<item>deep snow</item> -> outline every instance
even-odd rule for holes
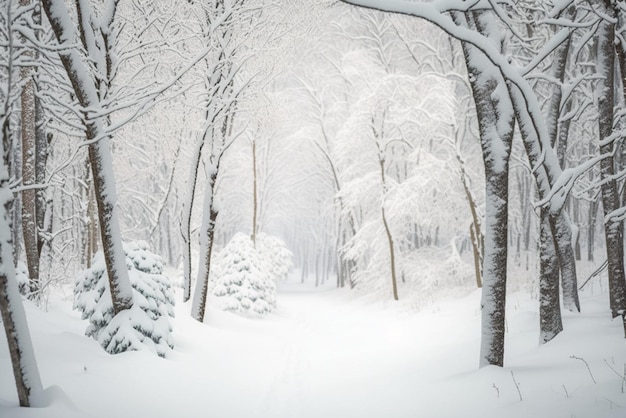
[[[109,356],[97,342],[83,335],[87,323],[71,307],[71,301],[55,298],[44,313],[27,302],[26,309],[41,375],[48,399],[44,408],[18,408],[5,338],[0,339],[0,417],[103,417],[252,417],[359,417],[551,417],[626,417],[626,383],[622,377],[626,367],[626,344],[620,322],[608,319],[608,296],[597,284],[581,294],[583,314],[564,313],[565,331],[549,344],[538,347],[538,302],[519,292],[508,299],[506,367],[477,368],[480,328],[479,290],[466,297],[436,302],[415,312],[392,302],[374,303],[328,285],[320,288],[291,282],[279,285],[276,311],[264,319],[247,319],[209,308],[205,325],[190,319],[190,304],[182,304],[178,295],[174,328],[175,350],[166,360],[144,351]],[[522,400],[514,384],[518,382]]]

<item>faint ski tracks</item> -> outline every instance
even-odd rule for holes
[[[262,409],[269,416],[285,416],[298,417],[305,414],[307,396],[307,392],[311,390],[310,384],[306,381],[306,377],[311,375],[311,357],[313,353],[313,348],[320,345],[320,341],[325,342],[326,337],[320,323],[315,322],[315,315],[320,313],[319,299],[312,301],[316,298],[304,293],[286,296],[284,312],[290,316],[285,318],[285,322],[290,322],[288,329],[276,343],[280,354],[277,359],[276,372],[264,398]]]

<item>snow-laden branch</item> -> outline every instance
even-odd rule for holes
[[[536,133],[542,147],[549,145],[547,132],[539,104],[532,88],[524,77],[519,68],[510,63],[507,58],[498,49],[492,40],[469,28],[457,25],[450,16],[443,14],[447,12],[458,11],[462,12],[476,9],[480,7],[489,8],[488,2],[470,2],[438,1],[426,3],[401,0],[342,0],[343,2],[378,10],[408,15],[422,18],[434,24],[454,38],[472,45],[482,52],[487,58],[501,73],[504,78],[515,85],[519,90],[528,110],[529,116],[537,132]]]

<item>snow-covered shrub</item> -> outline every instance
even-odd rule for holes
[[[217,277],[212,292],[216,298],[218,305],[221,309],[239,313],[264,315],[271,312],[276,305],[276,285],[272,276],[267,270],[267,266],[260,254],[255,248],[249,236],[242,233],[237,233],[222,251],[220,251],[215,260]]]
[[[284,242],[280,238],[262,233],[259,233],[256,239],[256,250],[263,261],[266,265],[267,271],[272,278],[277,282],[286,279],[288,274],[293,266],[293,255]]]
[[[147,349],[163,357],[173,348],[172,327],[168,317],[174,317],[174,300],[168,279],[163,274],[163,266],[160,257],[149,252],[147,243],[140,241],[124,244],[129,277],[133,290],[133,307],[113,317],[113,308],[104,258],[101,251],[94,256],[92,267],[79,274],[74,291],[74,308],[82,312],[82,319],[89,319],[90,324],[85,334],[94,338],[111,354],[127,351]]]

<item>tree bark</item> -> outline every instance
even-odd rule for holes
[[[192,317],[198,321],[203,323],[205,314],[212,252],[214,242],[215,226],[218,213],[214,205],[215,186],[219,164],[210,175],[206,185],[204,201],[204,215],[200,234],[200,258],[198,272],[198,276],[192,304]]]
[[[540,228],[550,228],[550,235],[553,235],[554,245],[542,245],[541,248],[551,252],[553,247],[557,250],[563,290],[563,300],[565,307],[572,311],[580,311],[575,263],[576,258],[574,254],[571,235],[571,226],[563,208],[557,214],[551,215],[552,219],[548,218],[548,222],[541,222]],[[560,83],[553,85],[552,94],[549,101],[547,119],[548,134],[551,148],[555,149],[558,143],[557,160],[561,171],[564,167],[565,154],[567,147],[569,128],[569,120],[559,123],[559,119],[562,114],[561,110],[562,102],[562,84],[565,78],[565,70],[570,48],[571,38],[571,33],[562,44],[556,49],[552,64],[552,77]],[[569,6],[560,13],[559,17],[567,19],[573,19],[576,12],[575,6]],[[550,183],[550,178],[549,167],[546,167],[546,174]],[[551,272],[547,274],[558,281],[558,272],[553,277]],[[571,108],[571,100],[569,100],[566,109]],[[541,259],[552,256],[548,255],[540,255]],[[558,296],[554,301],[559,308]],[[545,237],[548,239],[548,231],[545,231]],[[552,290],[553,285],[544,288]],[[546,192],[539,188],[542,195]],[[544,236],[544,232],[540,232],[542,238]],[[538,162],[530,161],[533,165]],[[549,277],[542,277],[546,281]],[[554,299],[546,295],[549,300]],[[559,173],[555,173],[554,178]]]
[[[610,308],[613,318],[622,315],[626,320],[626,282],[624,272],[624,256],[623,225],[621,221],[612,218],[612,213],[619,208],[619,198],[615,174],[615,163],[612,154],[616,145],[611,138],[613,134],[614,113],[615,57],[614,41],[615,37],[615,24],[604,18],[600,23],[597,31],[598,41],[598,58],[597,73],[601,76],[600,89],[598,99],[600,154],[610,156],[602,159],[600,163],[602,202],[605,221],[605,233],[608,267]],[[615,18],[615,12],[611,5],[605,3],[604,11],[610,18]]]
[[[7,340],[20,407],[32,406],[34,398],[42,392],[42,387],[24,309],[18,287],[13,258],[11,235],[11,218],[9,213],[13,194],[9,187],[9,180],[4,150],[2,150],[2,160],[0,160],[0,312]],[[2,149],[6,146],[6,131],[3,130],[3,138]]]
[[[22,78],[27,80],[24,86],[21,96],[21,124],[22,146],[22,180],[24,186],[32,186],[36,184],[35,167],[36,145],[35,98],[35,87],[30,68],[23,67],[21,72]],[[36,189],[28,188],[22,191],[22,228],[25,252],[30,282],[30,298],[38,299],[40,286],[39,277],[39,259],[36,208]]]
[[[252,163],[253,185],[253,202],[252,225],[251,240],[254,246],[256,245],[257,223],[257,212],[258,200],[257,187],[257,167],[256,139],[252,139]]]
[[[554,240],[550,225],[548,210],[544,208],[541,211],[540,244],[540,281],[539,285],[540,289],[540,343],[546,343],[551,340],[563,330],[559,296],[559,267]]]
[[[497,95],[496,90],[503,81],[484,71],[485,56],[466,41],[462,45],[477,113],[481,144],[485,166],[486,201],[485,206],[485,248],[483,266],[483,283],[481,305],[482,320],[481,331],[480,367],[491,365],[504,366],[504,348],[508,235],[508,185],[509,163],[514,124],[514,116],[511,104],[506,95]],[[453,17],[457,23],[466,26],[475,25],[474,16],[454,13]]]
[[[182,253],[183,259],[183,302],[189,301],[191,295],[191,220],[193,207],[195,199],[195,191],[197,183],[198,172],[201,160],[202,150],[204,146],[205,138],[203,137],[198,139],[192,154],[191,168],[189,172],[187,187],[187,194],[183,205],[181,219],[181,231],[183,242],[183,249]]]
[[[385,213],[384,207],[381,207],[381,215],[387,238],[390,256],[390,271],[391,275],[392,289],[394,300],[399,300],[398,294],[397,279],[396,267],[395,260],[395,254],[394,243],[392,235],[386,218]]]
[[[86,109],[100,109],[99,95],[95,83],[84,66],[81,56],[75,48],[69,48],[75,41],[75,29],[71,23],[69,12],[62,0],[41,0],[57,40],[67,48],[59,51],[59,56],[71,83],[75,94],[84,111],[83,123],[85,128],[89,159],[92,172],[100,225],[100,231],[114,312],[116,314],[132,306],[132,288],[130,282],[120,235],[114,176],[111,153],[108,147],[110,137],[106,135],[101,120],[97,118],[92,118]]]
[[[36,158],[37,154],[36,143],[37,130],[36,119],[36,103],[34,75],[34,68],[25,66],[20,69],[20,76],[24,84],[21,95],[21,126],[22,148],[22,182],[24,186],[32,186],[36,184]],[[40,283],[39,278],[39,260],[36,205],[37,201],[37,191],[32,188],[26,188],[22,193],[22,229],[25,253],[30,283],[30,298],[36,300],[39,296]],[[34,60],[34,51],[26,50],[24,54],[27,60]],[[20,0],[20,6],[28,6],[32,0]]]
[[[467,179],[463,161],[458,153],[456,156],[461,168],[461,179],[464,189],[472,217],[472,222],[470,226],[470,236],[474,258],[476,283],[478,288],[482,288],[482,270],[484,255],[484,237],[481,224],[476,202],[470,189],[469,183]]]

